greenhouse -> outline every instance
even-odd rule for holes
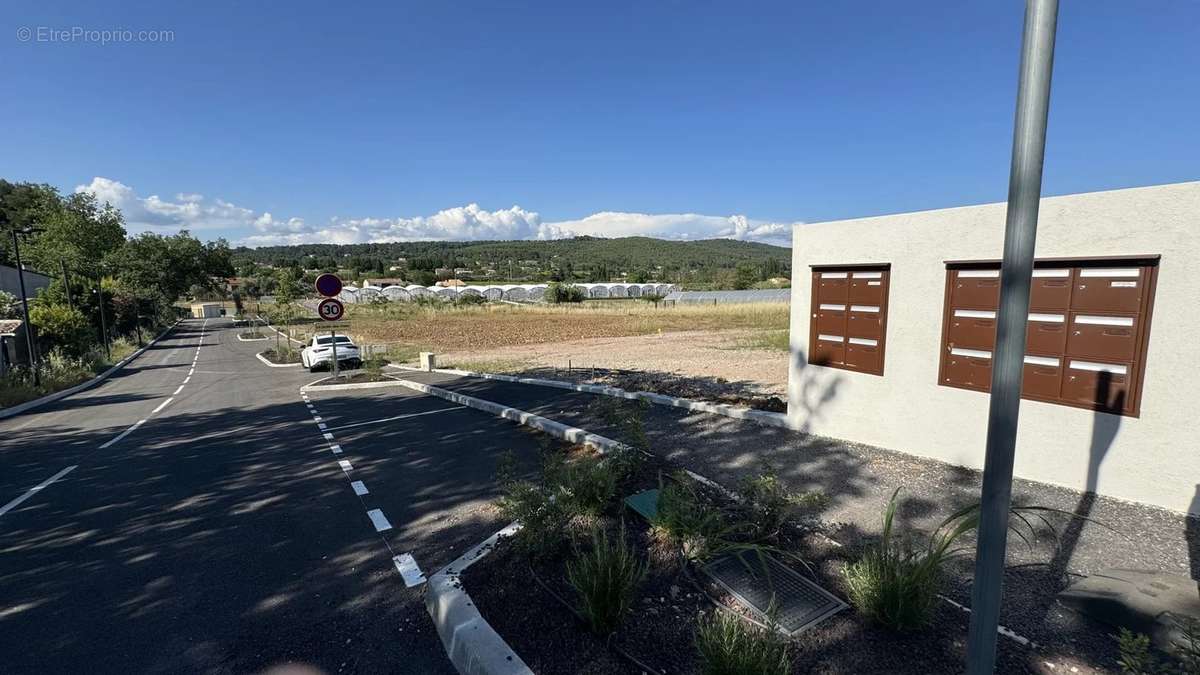
[[[481,297],[493,302],[500,301],[527,303],[543,302],[547,284],[507,284],[503,285],[474,285],[458,288],[441,286],[395,285],[382,288],[368,285],[361,288],[348,284],[337,297],[343,302],[349,304],[369,303],[377,301],[396,302],[415,301],[419,299],[436,297],[447,300],[453,300],[461,296]],[[616,298],[635,298],[653,295],[666,295],[674,291],[673,284],[580,283],[573,285],[584,290],[587,298],[593,299]]]

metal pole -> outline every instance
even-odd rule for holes
[[[336,381],[339,375],[339,365],[338,367],[336,332],[333,328],[330,331],[331,338],[332,354],[333,363],[332,368],[333,377]]]
[[[28,302],[19,247],[19,239],[17,229],[11,231],[14,250],[14,254],[18,275],[25,326],[25,332],[27,347],[27,353],[34,378],[34,386],[40,386],[40,375],[38,369],[37,359],[33,339],[33,327],[30,321]]]
[[[995,351],[994,356],[980,517],[968,641],[968,675],[993,674],[1002,588],[1014,459],[1032,271],[1041,186],[1058,8],[1058,0],[1027,0],[1016,110]]]
[[[68,272],[65,260],[60,259],[60,264],[63,277],[63,280],[67,303],[69,307],[74,308]]]
[[[107,357],[111,360],[111,349],[104,308],[104,297],[102,287],[101,276],[97,272],[96,281],[97,285],[96,288],[103,340]]]

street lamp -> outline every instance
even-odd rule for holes
[[[19,234],[27,235],[42,231],[31,226],[27,226],[20,228],[14,228],[10,231],[14,250],[14,254],[18,275],[24,320],[28,359],[33,373],[35,387],[40,387],[40,375],[38,367],[38,361],[32,333],[33,329],[29,315],[28,299],[23,274],[23,266],[21,261],[19,245]]]

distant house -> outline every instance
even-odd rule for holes
[[[449,279],[437,282],[435,285],[445,287],[464,287],[468,285],[466,282],[460,279]]]
[[[193,303],[190,307],[191,314],[193,318],[216,318],[222,316],[224,311],[221,303]]]
[[[377,287],[382,289],[391,286],[403,286],[407,283],[404,279],[396,277],[391,278],[368,278],[364,280],[364,285]]]

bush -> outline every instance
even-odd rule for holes
[[[779,533],[785,522],[803,509],[820,508],[829,502],[827,496],[819,492],[790,492],[771,467],[769,467],[757,476],[744,479],[739,486],[739,490],[745,499],[741,510],[750,528],[749,536],[757,540],[771,539]]]
[[[1126,628],[1122,627],[1117,639],[1120,656],[1118,660],[1122,674],[1129,675],[1200,675],[1200,621],[1189,617],[1178,617],[1170,614],[1170,619],[1182,635],[1182,640],[1175,642],[1173,652],[1176,661],[1172,662],[1161,659],[1151,650],[1149,637],[1144,634],[1136,634]]]
[[[695,561],[703,560],[711,556],[720,546],[720,540],[730,531],[725,526],[720,512],[715,508],[702,502],[686,477],[680,477],[660,486],[657,514],[651,523],[658,536],[664,536],[678,546],[685,559]]]
[[[483,295],[465,294],[460,294],[455,299],[454,304],[460,306],[469,306],[482,305],[487,303],[487,299]]]
[[[599,529],[593,532],[591,550],[583,553],[576,550],[575,558],[567,563],[567,574],[569,583],[577,592],[580,612],[588,623],[591,630],[598,635],[606,635],[616,630],[633,603],[634,595],[646,572],[646,565],[636,555],[626,540],[624,522],[614,539]]]
[[[531,481],[511,480],[503,483],[503,494],[499,502],[500,511],[505,518],[521,522],[523,527],[513,536],[514,545],[525,554],[533,558],[540,558],[556,552],[566,539],[566,530],[574,515],[571,511],[570,505],[561,500],[555,499],[551,491]]]
[[[60,350],[65,354],[76,357],[81,356],[88,351],[94,336],[88,320],[80,310],[64,304],[46,304],[38,302],[30,310],[30,320],[36,328],[40,339],[50,342],[54,349]]]
[[[696,632],[696,645],[700,662],[700,671],[706,675],[785,675],[791,672],[791,661],[788,645],[783,636],[774,631],[753,626],[741,618],[722,612],[717,612],[699,623]]]
[[[545,301],[556,304],[563,303],[578,303],[586,300],[586,293],[584,289],[575,285],[556,282],[552,282],[547,286],[544,296]]]
[[[556,495],[573,514],[598,515],[606,508],[616,494],[618,480],[618,476],[610,462],[598,457],[589,457],[573,460],[552,462],[547,468],[546,483],[552,486]]]
[[[892,529],[900,488],[896,488],[884,511],[882,535],[879,542],[869,547],[863,557],[843,570],[852,604],[867,617],[896,630],[906,630],[921,627],[927,622],[940,588],[943,565],[962,551],[951,547],[964,535],[977,528],[979,519],[979,504],[970,505],[950,515],[939,524],[924,548],[914,548],[907,538],[898,542]],[[1053,511],[1067,515],[1073,514],[1043,507],[1023,506],[1010,509],[1033,533],[1033,528],[1022,512]],[[1010,525],[1010,529],[1029,543],[1022,531]]]

